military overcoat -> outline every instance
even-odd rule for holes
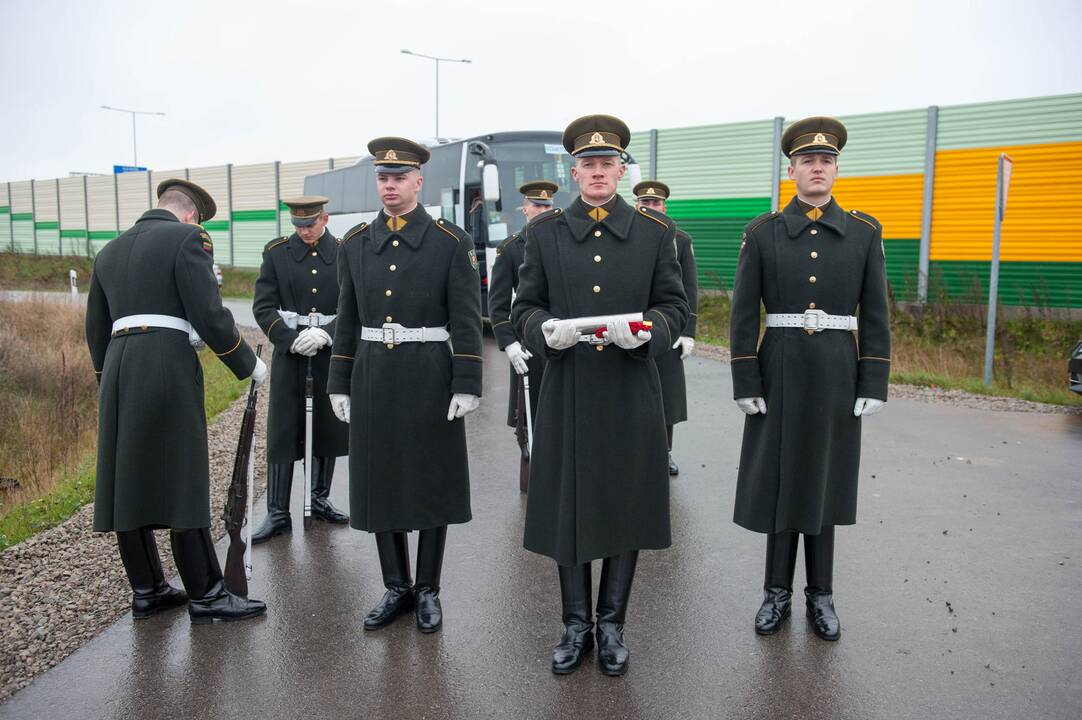
[[[422,206],[394,221],[398,229],[391,230],[383,210],[371,223],[355,226],[343,238],[338,254],[340,294],[327,392],[352,396],[349,449],[351,526],[370,532],[425,529],[471,520],[469,477],[464,419],[447,420],[448,405],[454,392],[481,396],[482,341],[479,276],[473,240],[464,230],[445,220],[434,220]],[[387,322],[410,328],[448,328],[451,342],[413,342],[394,345],[362,340],[362,327],[380,328]]]
[[[685,372],[679,349],[671,349],[657,357],[656,363],[661,383],[666,421],[669,426],[688,420]],[[689,319],[685,326],[678,334],[687,337],[695,338],[698,304],[697,297],[698,291],[697,272],[691,237],[678,228],[675,237],[678,262],[680,263],[684,288],[690,310]]]
[[[735,398],[765,397],[768,413],[746,416],[734,512],[735,522],[751,530],[768,533],[791,530],[817,535],[823,526],[853,524],[856,517],[858,474],[861,444],[861,419],[852,413],[858,396],[886,400],[889,374],[890,337],[884,251],[880,224],[872,217],[856,211],[845,212],[833,199],[814,222],[794,199],[781,213],[764,214],[748,224],[742,242],[734,285],[731,322],[732,373]],[[760,304],[769,313],[800,313],[817,309],[831,315],[858,315],[858,335],[836,329],[810,333],[801,328],[767,328],[760,344]]]
[[[513,343],[522,341],[516,334],[510,319],[512,300],[519,283],[519,269],[523,262],[528,231],[528,225],[521,233],[515,234],[501,243],[496,250],[496,257],[490,279],[489,290],[489,314],[494,335],[501,351]],[[545,366],[545,355],[534,354],[527,360],[530,391],[532,421],[537,421],[537,404]],[[507,424],[513,428],[517,423],[517,406],[519,377],[514,368],[510,367],[510,377]]]
[[[95,258],[87,305],[86,334],[92,362],[99,379],[99,415],[94,527],[95,531],[126,531],[144,527],[209,528],[209,465],[202,368],[186,332],[149,326],[129,326],[112,333],[113,322],[137,314],[166,315],[188,320],[213,352],[240,378],[251,376],[256,356],[242,338],[229,311],[223,307],[212,267],[212,244],[208,235],[200,226],[181,223],[168,209],[150,209],[130,229],[108,243]]]
[[[253,309],[256,321],[274,346],[274,361],[271,366],[270,400],[267,427],[267,455],[269,463],[291,463],[304,457],[305,406],[304,397],[308,358],[291,352],[290,347],[304,326],[290,329],[279,313],[279,309],[306,315],[313,312],[328,315],[336,314],[338,295],[336,259],[338,241],[326,230],[315,246],[309,246],[295,233],[268,243],[264,250],[259,278],[256,282]],[[348,427],[333,414],[326,391],[326,386],[331,347],[322,348],[311,359],[313,382],[313,456],[332,457],[346,455],[348,451]],[[323,328],[333,338],[335,327],[333,321]]]
[[[638,549],[663,548],[671,544],[667,444],[660,383],[653,359],[670,348],[687,321],[688,309],[674,246],[675,225],[664,216],[648,210],[635,210],[617,195],[600,222],[579,197],[565,210],[556,209],[539,216],[531,224],[517,299],[512,310],[513,324],[532,352],[549,359],[542,384],[531,462],[524,544],[527,549],[554,558],[560,565],[573,565]],[[652,340],[634,350],[582,343],[556,353],[546,345],[541,327],[546,320],[640,312],[653,323]]]

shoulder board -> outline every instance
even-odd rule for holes
[[[556,217],[559,217],[564,211],[560,208],[554,208],[538,215],[533,218],[527,223],[527,227],[531,227]]]
[[[500,254],[505,247],[519,239],[520,236],[517,232],[501,242],[497,247],[497,254]]]
[[[752,219],[745,227],[744,235],[746,235],[751,233],[761,225],[769,221],[777,219],[781,217],[781,212],[773,210],[766,213],[764,213]]]
[[[654,211],[640,207],[636,209],[639,214],[661,225],[667,229],[670,227],[671,221],[665,219],[659,214]]]
[[[857,210],[852,210],[849,212],[850,216],[867,224],[876,230],[881,229],[881,224],[872,216]]]
[[[288,242],[288,237],[283,236],[271,241],[265,246],[264,250],[269,250],[282,244]]]
[[[465,233],[465,231],[453,224],[441,218],[435,220],[436,227],[448,234],[457,241],[461,240]]]
[[[678,227],[677,227],[676,232],[676,236],[687,239],[689,242],[693,240],[690,235]]]
[[[368,222],[363,222],[349,229],[345,234],[337,243],[339,245],[343,244],[348,241],[368,227]]]

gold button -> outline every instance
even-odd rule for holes
[[[394,347],[394,345],[389,343],[385,346],[389,349],[393,349]]]
[[[812,235],[816,235],[818,234],[818,230],[814,228],[810,230],[810,234]]]
[[[385,291],[385,295],[388,297],[392,296],[392,290],[389,289]]]
[[[314,251],[310,254],[313,256],[317,256],[317,252],[315,251]]]
[[[596,345],[598,346],[595,346],[598,352],[599,352],[603,351],[604,347],[605,346],[600,345]]]
[[[593,292],[596,293],[600,293],[601,289],[600,286],[596,285],[594,286],[593,287]]]
[[[399,242],[398,240],[394,240],[393,239],[392,244],[394,247],[398,247],[399,246]]]
[[[601,237],[602,233],[600,230],[595,230],[594,232],[594,236],[597,237]]]
[[[388,316],[390,315],[386,316],[385,321],[389,323],[393,321],[392,316]]]
[[[313,268],[311,271],[311,272],[313,275],[317,274],[317,269]]]
[[[602,258],[601,257],[600,255],[595,255],[594,258],[595,263],[600,263]]]
[[[809,304],[809,309],[815,309],[816,307],[816,303],[812,302],[810,303]]]
[[[817,251],[813,251],[809,254],[812,259],[816,259],[818,258],[818,254]]]
[[[396,271],[397,268],[395,264],[391,264],[388,269],[392,272]]]
[[[317,292],[317,288],[312,288],[311,290],[312,294],[316,294]]]
[[[813,284],[816,283],[817,280],[815,276],[810,276],[809,278],[809,282]]]

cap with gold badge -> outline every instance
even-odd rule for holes
[[[822,116],[806,118],[795,122],[785,131],[781,141],[781,149],[787,157],[803,154],[820,153],[838,155],[847,142],[847,130],[843,123],[835,118]]]
[[[636,200],[643,199],[656,199],[665,200],[669,198],[670,194],[670,189],[665,183],[654,180],[645,180],[637,184],[633,187],[632,192]]]
[[[562,143],[567,152],[575,157],[620,155],[628,146],[631,134],[627,125],[621,119],[608,115],[597,114],[584,116],[572,121],[563,132]]]
[[[377,172],[386,173],[402,173],[418,169],[430,159],[430,152],[426,147],[405,138],[397,137],[380,137],[369,142],[367,148],[374,158],[373,164]]]
[[[545,180],[536,180],[524,183],[519,188],[519,192],[523,194],[525,199],[537,205],[549,206],[553,204],[553,199],[559,188],[557,184],[553,182]]]
[[[157,187],[157,198],[161,198],[162,194],[169,190],[177,191],[187,196],[195,205],[199,214],[199,223],[205,222],[213,218],[217,212],[216,203],[208,192],[199,185],[183,179],[172,178],[162,181]]]
[[[329,202],[328,198],[321,196],[303,196],[282,200],[283,204],[289,207],[291,223],[296,227],[308,227],[315,223],[322,215],[324,211],[324,205]]]

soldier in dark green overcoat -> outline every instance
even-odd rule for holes
[[[340,293],[328,388],[334,413],[350,423],[350,511],[352,527],[374,533],[387,591],[363,623],[369,631],[384,627],[402,613],[415,608],[417,627],[423,632],[436,632],[442,623],[439,583],[447,526],[471,520],[468,466],[464,416],[478,407],[481,392],[482,346],[479,275],[473,241],[469,234],[445,219],[434,220],[417,201],[423,181],[419,170],[430,155],[427,149],[404,138],[375,139],[367,146],[374,157],[376,185],[384,208],[370,224],[362,223],[345,234],[338,252]],[[406,532],[419,529],[416,586],[410,578]]]
[[[678,261],[681,267],[684,288],[690,310],[689,319],[671,350],[657,357],[655,361],[661,382],[665,411],[669,452],[669,476],[679,475],[679,468],[672,456],[672,449],[674,425],[688,419],[686,384],[683,361],[694,352],[698,304],[697,299],[698,291],[697,272],[692,241],[688,234],[677,228],[675,240]],[[667,200],[670,196],[670,189],[666,184],[655,180],[639,182],[633,189],[637,207],[647,208],[665,215]]]
[[[817,636],[835,641],[841,633],[832,598],[834,526],[855,523],[862,418],[879,410],[887,398],[890,352],[887,285],[881,227],[875,219],[856,210],[844,211],[831,194],[847,133],[843,124],[833,118],[815,117],[794,123],[783,136],[782,144],[798,194],[782,211],[765,214],[748,223],[741,246],[734,286],[731,323],[732,373],[736,403],[747,414],[737,484],[734,520],[744,528],[768,534],[765,598],[754,625],[761,635],[776,632],[789,614],[799,533],[804,535],[807,578],[806,607]],[[766,332],[760,344],[760,304],[766,309]]]
[[[243,340],[230,312],[223,307],[213,269],[212,242],[199,224],[214,216],[215,202],[200,186],[181,180],[166,180],[158,186],[159,206],[143,214],[133,227],[108,243],[96,257],[87,303],[86,334],[92,361],[99,380],[99,423],[94,523],[95,532],[117,532],[118,547],[133,589],[133,616],[142,618],[190,600],[189,612],[193,622],[251,617],[265,612],[265,604],[227,593],[209,532],[209,460],[202,371],[193,343],[203,342],[239,377],[262,383],[267,367]],[[188,596],[165,583],[153,534],[154,528],[170,528],[172,548]]]
[[[521,376],[528,374],[530,385],[531,416],[536,423],[538,399],[543,376],[545,361],[543,355],[535,355],[525,348],[515,334],[510,317],[513,296],[518,287],[520,267],[523,263],[529,228],[527,224],[522,231],[503,241],[497,248],[489,286],[489,316],[498,346],[507,354],[510,366],[510,381],[507,424],[514,428],[518,422],[517,391]],[[541,180],[524,183],[518,190],[523,194],[522,212],[527,216],[527,223],[538,215],[553,208],[553,198],[559,189],[557,184],[549,181]]]
[[[267,431],[267,516],[251,538],[255,545],[292,530],[289,507],[295,462],[305,458],[305,382],[309,367],[313,378],[313,429],[311,507],[312,518],[336,524],[348,523],[349,517],[334,507],[329,499],[336,457],[348,454],[348,426],[335,417],[325,392],[338,296],[337,271],[337,240],[326,228],[328,217],[324,210],[326,197],[310,196],[285,199],[295,231],[291,236],[278,238],[266,245],[253,300],[254,318],[274,346]]]
[[[564,147],[576,158],[572,172],[581,194],[566,210],[555,209],[532,220],[512,318],[515,329],[531,352],[548,358],[534,435],[524,542],[527,549],[553,558],[558,563],[565,630],[553,653],[552,671],[571,673],[594,644],[590,561],[603,558],[596,617],[600,667],[608,675],[621,675],[627,670],[629,654],[622,632],[639,549],[664,549],[671,544],[665,422],[660,385],[654,359],[670,349],[687,321],[688,311],[674,246],[675,225],[662,215],[631,207],[615,191],[625,168],[620,157],[631,136],[626,124],[613,116],[594,115],[574,120],[563,133]],[[575,319],[593,316],[607,318],[602,340],[581,331]],[[613,320],[612,316],[639,313],[652,329],[632,331],[627,320]]]

